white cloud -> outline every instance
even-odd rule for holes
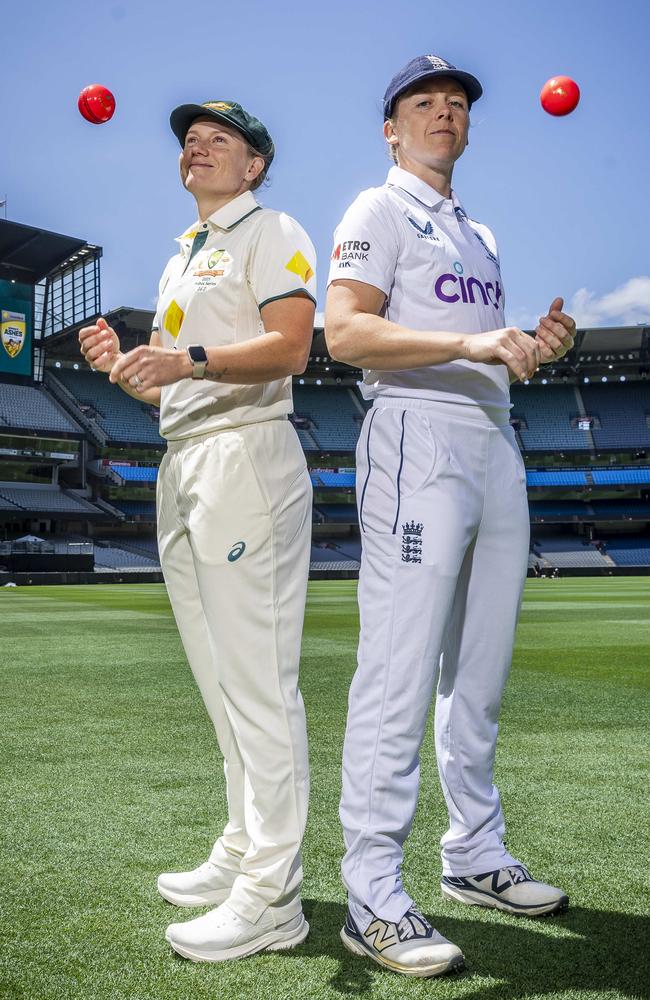
[[[599,297],[585,288],[579,289],[573,296],[568,305],[567,310],[576,320],[577,326],[586,327],[628,325],[635,325],[639,323],[650,323],[650,276],[641,276],[632,278],[614,290]]]
[[[599,296],[585,288],[578,289],[570,299],[565,302],[564,311],[575,318],[578,327],[600,327],[636,325],[640,323],[650,324],[650,275],[631,278],[623,284],[611,291]],[[525,307],[520,307],[508,312],[507,322],[522,329],[533,330],[537,324],[539,314],[535,314]]]

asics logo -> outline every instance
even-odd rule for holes
[[[245,542],[241,541],[235,544],[231,549],[227,557],[229,562],[233,562],[238,560],[243,554],[246,548]]]

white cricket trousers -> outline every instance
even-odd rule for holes
[[[309,781],[305,711],[298,685],[300,651],[310,556],[312,487],[296,432],[288,420],[280,419],[248,425],[186,440],[170,442],[160,468],[157,491],[159,552],[166,585],[187,658],[214,726],[224,762],[229,820],[209,859],[216,865],[236,875],[229,905],[241,916],[255,923],[268,907],[277,925],[299,913],[302,875],[300,849],[307,817]]]
[[[397,398],[377,401],[366,417],[357,449],[357,494],[362,541],[362,557],[359,584],[360,634],[357,669],[351,685],[344,751],[341,815],[346,847],[342,870],[354,919],[365,928],[370,918],[365,906],[386,921],[398,921],[413,902],[403,888],[400,874],[404,843],[412,826],[419,790],[419,754],[436,679],[435,742],[440,779],[449,813],[449,829],[442,838],[443,875],[480,874],[514,862],[503,845],[504,822],[493,773],[500,703],[510,664],[528,557],[529,523],[524,466],[507,416],[470,405]]]

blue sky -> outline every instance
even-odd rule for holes
[[[64,0],[56,4],[22,0],[3,15],[3,66],[0,107],[0,199],[7,193],[9,219],[84,238],[103,246],[103,307],[153,307],[160,272],[175,248],[173,240],[194,218],[194,202],[177,180],[177,144],[168,126],[169,111],[180,102],[235,98],[265,121],[279,150],[260,201],[295,216],[309,232],[319,253],[320,303],[322,309],[332,230],[359,190],[382,183],[389,165],[381,132],[381,97],[391,75],[415,54],[436,53],[479,77],[486,94],[473,108],[469,147],[455,169],[454,185],[469,214],[492,227],[500,246],[509,322],[529,326],[558,293],[574,306],[580,322],[599,326],[650,321],[650,196],[649,61],[650,7],[646,0],[547,0],[543,3],[475,0],[330,1],[316,5],[251,0],[246,4],[183,4],[166,0]],[[548,77],[563,73],[578,80],[583,98],[575,114],[553,120],[539,107],[538,92]],[[117,97],[117,114],[106,126],[91,126],[80,118],[75,101],[80,90],[92,81],[107,85]]]

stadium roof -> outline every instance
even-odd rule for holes
[[[0,278],[28,284],[35,284],[74,255],[88,246],[86,241],[6,220],[0,220]]]

